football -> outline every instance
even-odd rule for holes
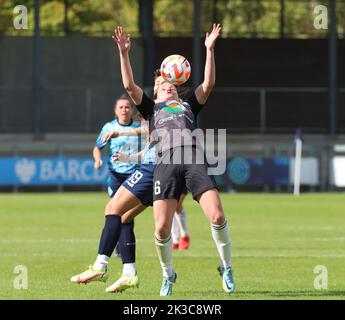
[[[175,54],[169,56],[164,59],[161,65],[160,69],[162,77],[167,81],[177,86],[184,84],[189,78],[191,73],[191,66],[188,60],[181,55]]]

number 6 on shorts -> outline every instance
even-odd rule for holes
[[[161,193],[160,182],[161,181],[157,180],[154,185],[154,191],[155,195],[159,195]]]

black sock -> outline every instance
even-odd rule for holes
[[[119,239],[121,232],[121,218],[120,216],[112,215],[106,215],[104,228],[103,228],[100,240],[98,254],[103,255],[105,255],[109,257],[111,256]]]
[[[132,220],[131,222],[122,224],[121,236],[120,237],[119,244],[120,254],[121,252],[122,263],[135,263],[136,245],[136,241],[134,231],[134,221]]]

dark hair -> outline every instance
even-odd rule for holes
[[[160,75],[161,77],[161,73],[160,69],[156,69],[154,72],[154,82]]]
[[[114,106],[114,112],[116,108],[116,106],[118,101],[122,100],[126,100],[129,101],[131,107],[133,111],[132,118],[132,119],[136,119],[135,118],[138,113],[138,111],[136,107],[133,103],[130,97],[126,94],[122,94],[118,99],[116,99]]]
[[[154,76],[154,82],[155,82],[157,78],[161,76],[161,72],[160,69],[156,69],[153,74]],[[157,97],[157,92],[154,92],[153,90],[153,99],[155,100]]]
[[[183,99],[185,99],[190,96],[191,91],[190,88],[182,87],[178,86],[180,87],[177,87],[177,91],[179,96]],[[156,69],[154,72],[154,82],[160,75],[161,77],[161,73],[160,69]],[[155,100],[157,97],[157,92],[153,92],[153,99]]]
[[[129,101],[130,104],[133,109],[133,104],[131,99],[127,94],[123,94],[118,98],[117,98],[114,104],[114,109],[116,106],[118,101],[122,100],[126,100]]]

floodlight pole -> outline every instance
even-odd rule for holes
[[[285,30],[285,0],[280,0],[280,38],[283,39],[285,35],[284,36]]]
[[[64,0],[64,29],[65,35],[68,35],[69,33],[69,28],[68,17],[68,13],[69,5],[68,0]]]
[[[32,47],[32,121],[33,133],[40,133],[40,72],[40,0],[35,0],[34,7],[34,31]]]
[[[293,195],[295,196],[299,196],[300,194],[300,190],[301,172],[302,152],[302,140],[303,142],[302,135],[302,130],[297,128],[296,133],[295,139],[296,147],[295,155],[294,168],[294,186]]]
[[[336,134],[337,128],[337,82],[337,38],[336,15],[336,0],[330,0],[329,3],[330,8],[329,21],[329,31],[328,35],[329,39],[329,134]]]

